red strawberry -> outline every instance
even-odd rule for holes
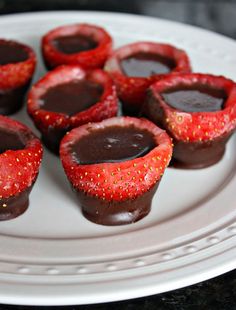
[[[95,198],[95,206],[92,212],[95,212],[97,207],[108,203],[110,210],[115,209],[113,216],[118,213],[132,201],[138,209],[138,199],[153,189],[160,179],[169,163],[172,153],[172,147],[171,140],[167,134],[148,120],[125,117],[117,117],[105,120],[99,123],[87,124],[74,129],[63,138],[60,149],[60,155],[64,169],[70,182],[76,191],[85,195],[87,201],[91,198]],[[109,163],[102,163],[86,165],[82,165],[77,163],[71,151],[71,146],[82,137],[89,134],[92,130],[116,126],[127,127],[132,125],[140,129],[147,130],[153,134],[156,143],[156,147],[142,157],[137,158],[121,162]],[[119,220],[112,222],[112,225],[128,223],[129,219]],[[111,225],[107,219],[94,220],[99,223]],[[146,204],[142,201],[141,209]],[[154,193],[152,194],[147,204],[150,202]],[[96,212],[102,213],[102,208]],[[134,222],[137,218],[131,216]],[[103,209],[108,209],[107,204]],[[114,208],[114,203],[118,207]]]
[[[34,51],[30,47],[17,42],[8,40],[0,39],[0,46],[3,50],[7,49],[11,50],[11,53],[14,53],[14,50],[21,51],[26,55],[26,59],[17,62],[5,63],[1,64],[0,60],[0,92],[1,96],[0,113],[5,115],[15,113],[20,108],[23,103],[23,99],[26,91],[28,87],[34,72],[36,64],[36,57]]]
[[[150,87],[150,95],[143,110],[145,115],[151,120],[165,128],[174,139],[175,148],[174,149],[174,158],[178,157],[180,161],[179,151],[187,146],[193,150],[182,150],[183,154],[180,156],[188,157],[188,161],[194,160],[194,152],[196,156],[201,148],[202,155],[191,167],[201,167],[205,166],[203,157],[203,154],[209,164],[215,163],[208,159],[218,153],[218,159],[221,158],[224,152],[225,143],[236,128],[236,84],[232,81],[221,76],[216,76],[205,74],[195,74],[180,74],[173,76],[169,76],[162,80],[157,82]],[[163,98],[162,93],[169,92],[173,89],[175,90],[179,88],[184,89],[185,85],[187,89],[195,87],[197,89],[202,86],[212,89],[218,89],[225,93],[227,97],[225,101],[223,109],[213,112],[187,112],[176,109],[169,105]],[[199,149],[196,154],[196,147]],[[219,143],[222,144],[219,148]]]
[[[9,214],[9,218],[14,217],[20,213],[20,201],[18,206],[16,203],[18,197],[24,193],[28,193],[26,199],[28,204],[28,194],[37,177],[42,157],[42,146],[38,138],[36,138],[29,128],[19,122],[0,115],[0,132],[2,140],[0,144],[0,219],[7,219],[6,214]],[[6,140],[8,144],[11,135],[13,137],[10,143],[13,144],[11,149],[5,148]]]
[[[127,113],[131,113],[138,114],[140,110],[145,99],[147,89],[150,85],[156,81],[161,79],[167,75],[165,74],[156,74],[149,77],[135,77],[127,76],[123,71],[120,64],[122,60],[131,57],[136,54],[141,53],[156,55],[160,56],[173,61],[176,64],[171,73],[186,72],[191,72],[191,68],[189,60],[187,54],[182,50],[178,49],[171,45],[149,42],[138,42],[136,43],[129,44],[118,49],[110,56],[105,65],[105,70],[109,72],[113,79],[117,87],[118,95],[122,101],[124,108]]]
[[[60,66],[47,74],[33,86],[28,95],[28,112],[32,118],[36,126],[41,132],[43,136],[43,139],[49,149],[57,153],[58,151],[60,141],[66,132],[72,128],[76,127],[89,122],[97,122],[110,117],[116,116],[118,111],[118,102],[115,87],[111,79],[106,72],[99,69],[97,69],[90,71],[86,71],[77,65],[70,65],[66,66]],[[99,102],[93,105],[89,108],[74,115],[70,116],[66,114],[44,110],[41,104],[41,96],[47,92],[47,90],[60,84],[61,84],[84,79],[98,84],[103,87],[103,92]]]
[[[86,24],[75,24],[73,25],[68,25],[56,28],[52,30],[45,35],[42,40],[42,51],[45,63],[48,68],[51,69],[57,66],[65,64],[75,64],[82,65],[84,68],[89,69],[102,68],[107,58],[110,54],[112,49],[112,39],[110,35],[102,28],[94,25]],[[54,43],[54,40],[61,37],[72,36],[74,35],[82,36],[91,40],[97,45],[93,48],[88,50],[74,53],[64,53],[58,49]]]

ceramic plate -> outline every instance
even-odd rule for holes
[[[10,221],[0,223],[0,302],[13,304],[50,305],[85,304],[120,300],[160,293],[189,285],[216,276],[233,269],[236,265],[236,195],[236,136],[230,140],[223,159],[217,165],[201,170],[183,170],[167,169],[154,199],[151,212],[146,218],[135,224],[117,227],[100,226],[86,220],[77,205],[61,166],[59,159],[46,151],[39,177],[30,197],[30,206],[27,212],[18,218]],[[194,71],[221,74],[236,80],[236,45],[234,41],[216,34],[185,25],[152,18],[121,14],[90,12],[53,12],[2,16],[0,22],[0,37],[11,38],[30,44],[36,50],[39,60],[35,81],[45,73],[40,56],[40,38],[48,30],[60,25],[78,22],[86,22],[100,25],[106,28],[114,38],[116,47],[138,40],[147,40],[171,43],[186,50],[189,54]],[[25,111],[12,116],[23,121],[35,130]]]

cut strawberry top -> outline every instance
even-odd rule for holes
[[[171,45],[149,42],[138,42],[136,43],[129,44],[118,49],[110,56],[105,65],[105,69],[113,78],[116,84],[118,90],[118,94],[125,105],[130,104],[134,108],[139,109],[145,98],[147,88],[155,81],[161,79],[170,73],[187,72],[191,72],[191,66],[187,54],[182,50],[178,49]],[[132,56],[135,63],[130,63],[127,73],[132,71],[134,76],[126,75],[123,61],[132,61]],[[140,70],[146,73],[140,72],[140,76],[138,76],[137,69],[138,62],[143,59],[145,64],[141,63]],[[159,75],[155,70],[155,64],[157,61],[157,72],[159,69]],[[148,77],[147,68],[151,72]]]
[[[151,86],[150,91],[155,99],[151,104],[148,109],[156,108],[154,106],[159,105],[164,112],[164,116],[165,127],[176,140],[181,140],[187,142],[194,142],[211,140],[231,132],[236,128],[236,85],[233,81],[220,76],[216,76],[205,74],[180,74],[173,76],[169,76],[162,80],[157,82]],[[164,99],[166,94],[168,94],[179,89],[183,90],[183,88],[197,90],[202,88],[207,89],[207,88],[211,89],[215,92],[225,94],[221,96],[224,100],[224,103],[218,111],[202,111],[194,112],[184,111],[173,107]]]
[[[97,123],[87,124],[74,129],[63,138],[60,149],[60,155],[64,169],[70,181],[75,189],[86,193],[92,196],[108,201],[123,201],[129,199],[134,199],[152,188],[161,177],[170,160],[172,153],[172,147],[171,140],[164,130],[162,130],[149,121],[144,119],[139,119],[127,117],[116,117]],[[73,153],[73,147],[79,140],[93,132],[109,128],[114,128],[114,126],[129,128],[133,126],[141,130],[150,132],[153,136],[156,146],[149,152],[145,155],[137,158],[120,162],[106,162],[94,164],[79,164]]]
[[[0,116],[0,125],[1,137],[5,135],[5,141],[0,142],[0,147],[1,151],[0,156],[0,199],[5,198],[19,194],[31,186],[32,186],[37,176],[42,157],[42,146],[40,140],[36,138],[29,128],[19,122],[3,116]],[[12,135],[16,143],[12,142],[14,140],[8,137]],[[7,149],[11,147],[13,149]]]
[[[50,127],[62,129],[65,128],[72,128],[88,122],[94,122],[99,121],[105,118],[111,117],[116,115],[118,110],[118,105],[115,88],[112,81],[107,73],[99,69],[87,72],[77,65],[60,66],[47,74],[33,86],[28,96],[28,112],[33,118],[38,127],[43,129]],[[71,115],[67,114],[45,110],[42,99],[52,88],[71,83],[81,82],[82,81],[88,81],[101,87],[102,91],[98,102],[97,102],[85,110],[70,116]],[[79,110],[80,103],[78,99],[77,105]],[[55,102],[55,111],[56,107],[57,102]]]
[[[10,90],[14,88],[20,87],[28,83],[32,77],[35,69],[36,63],[36,57],[34,52],[29,46],[16,42],[16,41],[0,39],[0,58],[3,52],[2,62],[0,62],[0,88],[2,91],[6,91]]]
[[[102,68],[107,58],[110,54],[112,49],[112,37],[102,28],[94,25],[86,24],[76,24],[72,25],[68,25],[56,28],[46,34],[42,40],[42,50],[44,58],[46,64],[51,68],[64,64],[77,64],[81,65],[85,68],[89,69]]]

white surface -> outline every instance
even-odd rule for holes
[[[14,220],[0,223],[0,302],[15,304],[50,305],[83,304],[118,300],[154,294],[182,287],[219,275],[236,267],[236,213],[235,209],[236,169],[236,137],[234,136],[228,145],[226,154],[221,162],[207,169],[186,171],[182,170],[167,169],[154,200],[151,213],[143,220],[135,224],[117,227],[105,227],[88,222],[81,214],[63,171],[58,158],[46,152],[39,177],[30,197],[30,207],[25,214]],[[120,14],[87,12],[54,12],[16,15],[1,17],[0,24],[0,37],[11,38],[27,43],[35,48],[40,58],[40,38],[47,31],[55,26],[77,22],[85,22],[97,24],[106,28],[114,38],[116,46],[139,40],[148,40],[171,43],[188,51],[195,71],[222,74],[236,80],[236,45],[234,41],[212,33],[188,26],[157,19]],[[34,127],[24,111],[13,116]],[[40,60],[35,80],[45,72]]]

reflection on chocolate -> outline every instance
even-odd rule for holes
[[[140,52],[133,55],[127,58],[121,60],[121,66],[123,71],[127,76],[134,77],[148,77],[152,75],[159,74],[165,74],[170,72],[175,66],[175,64],[173,60],[156,54]]]
[[[0,65],[4,65],[13,63],[22,62],[28,59],[28,54],[22,47],[17,44],[14,44],[6,42],[2,43],[0,43]]]
[[[26,148],[22,140],[19,135],[10,131],[9,130],[0,128],[0,154],[8,150],[18,150]]]
[[[115,201],[111,202],[104,201],[95,197],[89,196],[81,192],[76,192],[77,197],[82,209],[84,216],[89,220],[98,224],[105,225],[123,225],[133,223],[139,221],[149,213],[151,208],[152,199],[158,187],[159,183],[158,181],[155,186],[148,191],[142,195],[135,199],[130,199],[120,202]]]
[[[200,111],[211,112],[218,111],[223,109],[225,100],[226,99],[226,95],[223,90],[206,87],[199,86],[195,88],[189,89],[185,87],[171,90],[167,92],[162,93],[164,100],[172,107],[182,111],[189,112],[202,112]]]
[[[61,52],[67,54],[72,54],[76,53],[90,50],[96,48],[98,44],[91,38],[78,34],[73,34],[75,35],[62,36],[54,39],[53,41],[53,45]]]
[[[27,210],[29,203],[29,195],[33,186],[32,184],[32,186],[28,188],[24,191],[18,195],[7,198],[0,199],[0,221],[9,220],[15,218],[23,213]]]
[[[41,98],[41,107],[46,110],[55,112],[60,113],[64,113],[70,116],[80,112],[87,109],[98,102],[99,102],[103,92],[103,87],[96,83],[86,80],[75,80],[64,84],[60,84],[48,89],[45,94]]]
[[[140,129],[133,126],[126,127],[116,126],[112,126],[104,129],[99,129],[91,131],[89,134],[81,138],[71,147],[71,151],[79,164],[92,164],[106,162],[110,163],[115,162],[119,162],[129,160],[136,158],[141,157],[145,155],[156,146],[153,134],[146,130]]]

